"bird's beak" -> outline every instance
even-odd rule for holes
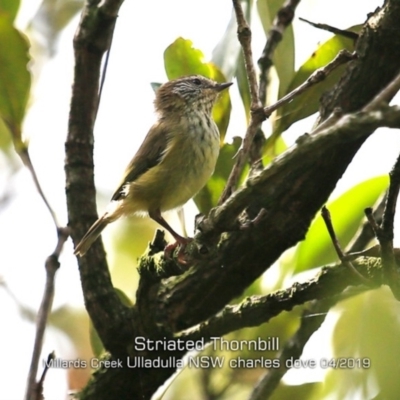
[[[220,92],[225,89],[229,87],[234,83],[232,82],[229,82],[225,83],[217,83],[215,87],[214,87],[216,91]]]

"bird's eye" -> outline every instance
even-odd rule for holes
[[[197,78],[196,78],[192,80],[193,83],[198,86],[201,85],[201,80]]]

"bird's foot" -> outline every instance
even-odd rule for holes
[[[179,249],[176,258],[177,262],[181,265],[186,265],[189,263],[188,262],[185,255],[185,250],[187,246],[194,239],[190,238],[185,238],[181,237],[174,243],[170,244],[165,247],[164,252],[164,257],[168,259],[172,259],[172,256],[175,250],[179,247]]]

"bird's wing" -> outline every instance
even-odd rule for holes
[[[162,124],[158,122],[151,128],[139,149],[127,167],[123,178],[118,188],[112,197],[112,200],[118,200],[124,197],[124,187],[127,183],[135,181],[140,176],[150,169],[154,167],[160,163],[162,159],[168,144],[169,137],[168,133],[162,125]]]

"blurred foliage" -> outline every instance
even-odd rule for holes
[[[30,58],[28,53],[29,49],[28,39],[15,28],[8,14],[0,14],[0,116],[3,122],[0,126],[0,144],[6,147],[1,147],[4,151],[10,142],[6,136],[11,136],[17,151],[21,150],[24,146],[22,138],[22,123],[25,113],[29,97],[31,81],[31,76],[28,70],[28,65]]]
[[[12,142],[12,138],[10,133],[7,127],[2,118],[0,118],[0,149],[3,151],[8,151]]]
[[[108,261],[112,276],[114,285],[124,291],[130,299],[134,299],[139,277],[137,270],[137,260],[143,253],[156,231],[156,229],[160,229],[159,225],[149,218],[144,218],[137,216],[131,216],[128,218],[122,219],[111,226],[108,232],[103,235],[108,248],[112,248],[114,250],[108,253]],[[170,219],[173,213],[166,215],[167,221],[171,222]],[[167,241],[169,238],[168,233],[166,233]]]
[[[333,332],[333,361],[326,377],[322,393],[312,399],[315,400],[323,398],[334,393],[333,399],[350,399],[354,398],[367,399],[377,398],[391,400],[397,399],[400,392],[400,365],[398,361],[400,357],[400,348],[397,344],[400,330],[400,305],[386,286],[376,290],[367,292],[340,303],[334,310],[339,316]]]
[[[0,0],[0,18],[6,17],[7,18],[11,20],[9,21],[14,21],[19,9],[20,5],[20,0]]]
[[[370,179],[357,185],[350,189],[335,200],[328,203],[327,207],[331,215],[333,226],[343,250],[355,234],[365,214],[364,213],[365,208],[373,206],[388,187],[389,181],[388,175]],[[338,259],[322,216],[319,213],[308,230],[305,240],[298,245],[292,264],[293,272],[296,273],[334,262]]]
[[[322,384],[318,382],[306,383],[298,385],[286,385],[281,382],[270,398],[270,400],[291,400],[295,399],[297,400],[308,399],[316,393],[320,391]]]
[[[45,46],[50,56],[54,56],[56,52],[59,36],[74,16],[76,16],[83,6],[85,0],[42,0],[42,1],[34,17],[31,22],[31,29],[39,33],[45,42]]]

